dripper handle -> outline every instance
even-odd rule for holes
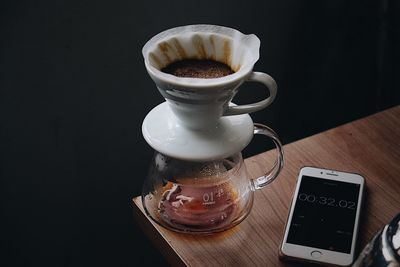
[[[277,85],[274,79],[269,75],[265,73],[259,72],[252,72],[247,79],[247,81],[255,82],[259,82],[265,85],[269,91],[270,94],[268,98],[255,103],[250,104],[233,106],[229,106],[223,115],[225,116],[242,114],[255,112],[265,108],[273,102],[276,96],[277,92]]]
[[[277,158],[271,170],[270,170],[264,175],[260,177],[256,178],[251,181],[253,185],[254,189],[259,189],[264,187],[271,183],[279,174],[282,169],[284,164],[283,149],[281,142],[278,137],[276,133],[270,128],[266,126],[261,124],[255,123],[254,126],[254,134],[259,134],[264,135],[271,138],[275,145],[277,150]]]

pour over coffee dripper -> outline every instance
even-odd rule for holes
[[[258,60],[259,40],[255,35],[245,35],[233,29],[210,25],[191,25],[168,30],[153,37],[143,48],[146,68],[148,72],[166,101],[149,112],[142,125],[142,131],[145,139],[156,151],[147,177],[144,183],[142,194],[142,202],[147,215],[160,225],[175,231],[197,233],[210,233],[227,229],[239,223],[249,214],[253,201],[253,191],[267,185],[277,177],[283,165],[283,153],[281,143],[275,133],[269,127],[259,124],[254,124],[247,113],[257,111],[269,105],[275,97],[277,88],[273,79],[268,74],[252,71],[254,64]],[[240,151],[249,144],[254,134],[259,134],[269,137],[276,146],[278,154],[275,164],[267,174],[256,179],[249,179]],[[220,78],[206,79],[178,77],[159,71],[171,62],[189,59],[210,59],[222,62],[230,66],[236,73]],[[269,97],[259,102],[246,105],[236,106],[231,101],[244,81],[255,81],[263,83],[269,89]]]
[[[187,128],[202,129],[213,126],[222,116],[245,114],[260,110],[268,106],[275,99],[277,88],[275,81],[267,74],[260,72],[253,72],[253,67],[259,57],[260,40],[254,35],[245,35],[236,30],[225,27],[210,25],[189,25],[170,29],[155,36],[147,42],[143,48],[143,53],[146,68],[150,76],[174,113]],[[234,73],[225,77],[208,79],[178,77],[162,72],[161,69],[174,62],[186,59],[203,59],[219,61],[231,67]],[[259,82],[265,85],[269,92],[269,97],[261,101],[250,104],[237,106],[229,105],[238,91],[241,84],[246,81]]]

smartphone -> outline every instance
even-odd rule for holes
[[[355,249],[365,185],[365,180],[361,175],[357,174],[312,167],[303,167],[300,171],[297,182],[290,209],[280,250],[280,255],[282,259],[288,259],[335,265],[340,266],[348,266],[354,261],[355,253]]]

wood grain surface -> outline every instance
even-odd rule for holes
[[[362,249],[367,242],[393,217],[400,212],[400,105],[390,109],[284,146],[285,160],[285,165],[278,179],[266,188],[256,191],[254,206],[249,216],[242,223],[230,230],[217,234],[206,236],[179,234],[165,229],[152,223],[143,212],[141,201],[139,197],[133,199],[133,203],[135,219],[172,266],[298,266],[293,263],[280,261],[278,257],[278,250],[282,237],[287,216],[299,169],[304,166],[313,166],[358,173],[366,178],[367,190],[366,203],[362,217],[358,249]],[[247,169],[252,178],[261,176],[265,170],[266,166],[270,166],[274,163],[275,155],[273,150],[246,159]]]

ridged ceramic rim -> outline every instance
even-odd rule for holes
[[[252,70],[254,65],[259,58],[259,53],[260,41],[256,35],[252,34],[246,35],[235,29],[216,25],[198,24],[200,25],[188,25],[169,29],[158,34],[151,38],[144,46],[142,50],[146,68],[150,75],[152,75],[169,84],[182,87],[188,86],[193,87],[205,87],[216,86],[234,82],[241,79],[245,76],[249,75]],[[233,40],[239,39],[242,41],[252,42],[254,47],[251,52],[253,56],[249,63],[242,66],[240,68],[237,72],[227,76],[219,78],[212,78],[208,79],[179,77],[164,73],[155,67],[151,65],[148,59],[149,57],[149,53],[155,50],[155,46],[164,40],[169,39],[183,33],[207,33],[221,35],[225,36]]]

